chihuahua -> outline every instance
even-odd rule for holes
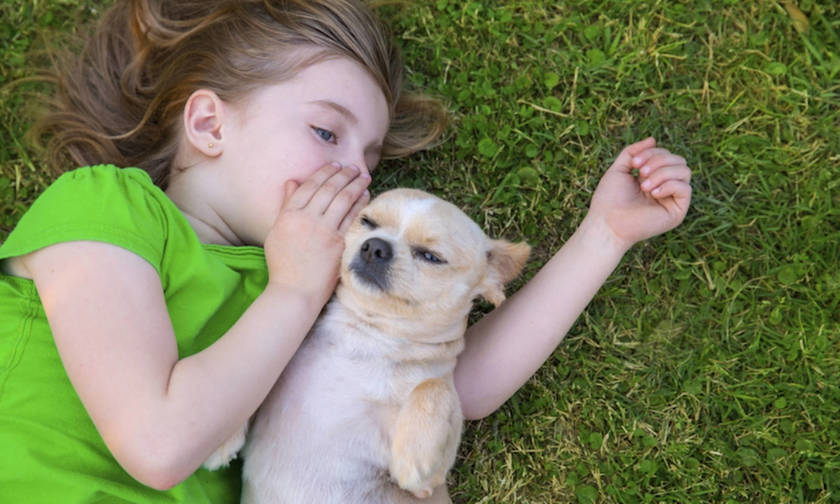
[[[379,196],[363,210],[347,232],[337,291],[255,416],[244,449],[242,503],[406,504],[451,502],[445,486],[446,474],[454,463],[464,420],[452,378],[457,357],[464,347],[464,334],[474,299],[482,298],[497,306],[504,300],[504,285],[518,275],[530,252],[528,244],[489,239],[459,208],[423,191],[396,188]],[[227,462],[244,443],[244,432],[219,449],[204,466],[213,467]]]

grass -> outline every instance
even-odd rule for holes
[[[516,396],[490,418],[468,424],[459,460],[450,481],[456,503],[643,502],[840,502],[840,123],[840,7],[829,1],[800,0],[797,5],[808,24],[806,32],[791,2],[702,0],[696,2],[543,0],[469,2],[434,0],[383,11],[405,51],[412,83],[445,100],[456,118],[445,142],[435,150],[383,165],[376,182],[379,189],[403,185],[424,188],[456,202],[493,234],[531,242],[536,254],[524,277],[534,274],[580,223],[598,178],[624,144],[648,135],[687,159],[694,173],[692,207],[682,227],[633,248],[551,358]],[[71,31],[96,11],[93,1],[69,0],[55,3],[11,1],[0,6],[0,85],[25,74],[27,50],[38,46],[40,35]],[[20,89],[0,93],[0,240],[50,178],[20,141],[28,121],[22,113],[26,98]]]

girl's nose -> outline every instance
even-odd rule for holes
[[[360,172],[369,176],[372,169],[374,169],[377,161],[366,148],[352,141],[349,140],[344,143],[340,152],[335,153],[338,162],[344,166],[354,166],[359,168]]]
[[[344,165],[350,166],[354,166],[359,168],[360,172],[369,176],[370,176],[370,170],[364,156],[354,156]]]

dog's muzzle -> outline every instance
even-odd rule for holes
[[[370,238],[364,242],[360,248],[358,253],[351,263],[349,268],[360,280],[369,285],[374,286],[384,291],[388,289],[390,283],[389,278],[390,265],[393,258],[393,249],[390,243],[380,238]]]

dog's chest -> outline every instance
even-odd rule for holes
[[[428,379],[437,378],[451,382],[456,356],[464,346],[462,338],[439,344],[418,343],[396,334],[385,334],[355,318],[336,301],[330,303],[285,370],[256,416],[246,449],[243,479],[247,494],[261,488],[283,498],[269,499],[265,502],[349,502],[363,504],[390,501],[373,499],[372,495],[386,495],[392,485],[389,470],[392,443],[401,411],[416,387]]]
[[[307,337],[263,406],[262,417],[272,417],[273,428],[291,432],[304,431],[319,436],[323,441],[335,435],[334,443],[343,444],[349,435],[372,440],[366,448],[376,452],[388,445],[397,414],[416,386],[429,378],[441,378],[451,381],[455,360],[455,353],[448,359],[423,359],[424,348],[401,338],[381,334],[347,316],[340,306],[331,305]]]
[[[417,345],[393,336],[380,334],[363,325],[349,324],[340,317],[332,318],[328,316],[319,322],[301,347],[283,378],[289,381],[289,386],[307,391],[308,399],[351,404],[370,405],[380,404],[384,406],[401,404],[418,384],[429,378],[445,377],[451,373],[455,361],[414,359]]]

